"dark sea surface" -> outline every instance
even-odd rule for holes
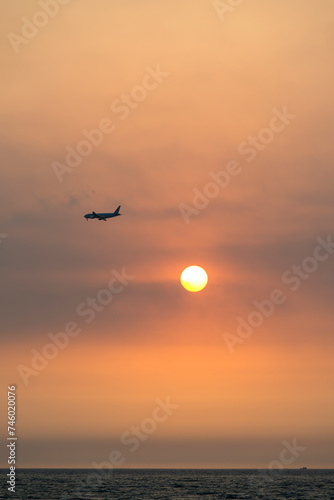
[[[138,469],[106,470],[97,471],[84,469],[21,469],[17,471],[16,493],[8,492],[6,483],[8,470],[1,469],[1,483],[0,498],[43,500],[77,500],[132,499],[173,500],[186,499],[190,500],[237,499],[268,499],[275,500],[288,499],[292,500],[317,499],[334,500],[334,470],[285,470],[281,471],[235,470]]]

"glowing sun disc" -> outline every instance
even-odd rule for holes
[[[190,266],[183,270],[180,278],[182,286],[187,290],[192,292],[196,292],[202,290],[206,285],[208,281],[208,276],[205,270],[198,266]]]

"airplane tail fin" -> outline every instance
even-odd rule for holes
[[[120,214],[119,213],[121,206],[118,206],[114,213],[116,214]]]

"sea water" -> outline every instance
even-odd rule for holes
[[[21,469],[17,470],[15,493],[8,492],[6,482],[8,470],[2,468],[0,498],[40,500],[82,500],[89,499],[94,500],[117,499],[178,500],[182,499],[195,500],[233,499],[237,500],[256,499],[280,500],[284,499],[297,500],[334,500],[334,470],[284,470],[280,471],[258,470],[228,470],[148,469],[96,470],[78,469]]]

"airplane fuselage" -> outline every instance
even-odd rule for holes
[[[86,214],[84,217],[87,219],[94,219],[96,218],[102,220],[104,219],[116,217],[121,215],[122,214],[106,213],[98,213],[94,214]]]
[[[96,219],[105,221],[109,218],[113,218],[122,215],[119,213],[120,207],[120,205],[113,213],[98,213],[94,212],[84,215],[84,217],[86,220],[91,219]]]

